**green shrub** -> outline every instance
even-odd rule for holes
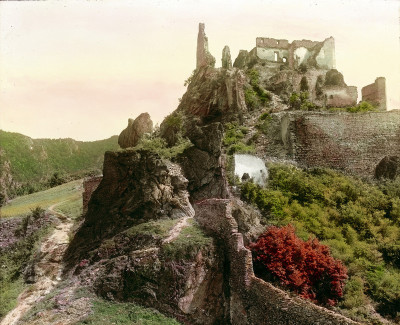
[[[292,109],[297,110],[303,110],[308,111],[316,109],[316,107],[313,103],[308,100],[309,98],[309,94],[307,91],[303,91],[299,93],[299,94],[295,92],[291,94],[291,95],[289,99],[289,105]]]
[[[241,184],[241,199],[259,207],[266,224],[272,224],[282,226],[292,223],[296,228],[297,235],[305,240],[310,237],[316,237],[331,248],[332,255],[343,261],[348,269],[349,279],[349,286],[345,291],[341,308],[350,308],[346,315],[370,322],[375,322],[365,305],[374,304],[383,316],[397,318],[396,306],[400,305],[399,294],[400,281],[399,256],[400,229],[399,220],[400,208],[399,191],[397,187],[398,181],[385,182],[379,186],[326,169],[320,168],[305,170],[286,165],[270,164],[268,185],[265,189],[251,183]]]
[[[167,259],[172,260],[182,260],[191,259],[195,257],[201,250],[206,249],[211,247],[213,243],[212,237],[207,236],[201,228],[192,220],[190,220],[191,225],[184,228],[176,239],[162,246],[162,256]]]
[[[135,148],[135,150],[148,150],[155,153],[159,154],[162,158],[171,159],[176,157],[185,150],[193,145],[189,139],[185,138],[178,134],[176,142],[174,146],[170,147],[169,148],[165,140],[157,135],[153,135],[149,137],[142,137],[139,142]]]
[[[141,325],[178,325],[181,324],[174,319],[163,315],[155,309],[142,307],[133,303],[123,303],[110,301],[106,301],[101,299],[95,299],[93,302],[92,313],[76,324],[77,325],[89,324],[94,325],[112,324]]]
[[[260,105],[260,101],[258,97],[257,98],[257,93],[252,89],[254,88],[246,88],[245,91],[245,98],[246,106],[251,109],[255,109],[259,107]]]
[[[371,112],[376,111],[376,108],[371,104],[367,102],[364,101],[355,106],[340,108],[329,108],[328,110],[332,112],[341,112],[339,111],[354,113],[360,113]]]
[[[259,72],[254,69],[249,69],[247,72],[248,78],[249,76],[251,88],[247,88],[245,91],[245,100],[247,106],[253,109],[257,108],[261,105],[265,105],[272,99],[272,95],[260,86],[259,76]]]
[[[245,144],[243,140],[248,131],[248,128],[240,126],[236,123],[226,123],[224,127],[225,131],[223,140],[223,144],[226,149],[227,155],[232,155],[236,153],[253,153],[255,150],[254,146]]]
[[[269,133],[268,132],[270,122],[272,119],[271,115],[269,113],[265,112],[266,113],[261,114],[258,120],[256,127],[258,130],[265,134]]]

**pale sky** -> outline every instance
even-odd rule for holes
[[[305,39],[321,41],[330,36],[335,37],[336,51],[336,68],[343,73],[347,84],[357,86],[360,93],[362,87],[373,82],[378,75],[386,77],[389,109],[400,108],[400,2],[395,0],[301,0],[246,0],[242,1],[190,0],[140,0],[134,1],[66,1],[0,2],[0,129],[21,133],[36,138],[73,138],[79,140],[93,140],[106,138],[119,133],[126,127],[128,118],[134,118],[142,112],[148,112],[155,123],[174,110],[185,91],[183,83],[195,67],[196,42],[199,22],[205,22],[210,51],[216,58],[217,66],[221,65],[222,48],[228,44],[234,61],[240,49],[251,50],[255,45],[256,37],[269,37],[292,40]]]

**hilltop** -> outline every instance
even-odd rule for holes
[[[7,314],[23,324],[94,323],[120,314],[122,324],[136,321],[144,311],[136,307],[153,308],[174,320],[162,318],[166,323],[199,324],[281,325],[346,324],[399,324],[400,286],[399,252],[400,228],[400,137],[400,111],[386,112],[385,79],[380,77],[362,90],[362,101],[358,102],[356,88],[346,84],[343,75],[336,69],[334,39],[330,37],[321,42],[305,40],[289,42],[283,39],[257,38],[255,49],[241,51],[233,64],[227,45],[222,52],[222,68],[215,68],[215,59],[209,51],[204,24],[200,24],[197,45],[197,67],[186,81],[187,89],[176,109],[155,129],[147,112],[128,120],[128,126],[119,136],[120,149],[105,152],[103,174],[83,181],[83,215],[76,219],[68,245],[64,245],[56,266],[63,273],[53,277],[50,294],[45,294],[34,286],[28,296],[41,296],[23,315]],[[27,265],[42,266],[39,257]],[[22,298],[19,302],[20,309],[28,304]],[[122,309],[132,310],[126,318]],[[159,318],[153,310],[149,319]]]

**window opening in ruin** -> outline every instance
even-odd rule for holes
[[[274,52],[274,61],[277,62],[278,60],[278,52]]]
[[[277,41],[276,44],[279,45],[279,41]]]
[[[282,59],[285,64],[287,62],[287,58],[286,57],[282,57],[284,58]]]

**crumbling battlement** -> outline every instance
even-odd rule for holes
[[[386,103],[386,79],[383,77],[379,77],[377,78],[376,78],[375,82],[362,88],[362,99],[363,101],[367,101],[377,106],[379,110],[384,110],[384,112],[387,108]]]
[[[232,202],[227,199],[208,199],[195,204],[195,219],[206,229],[211,232],[223,242],[229,264],[230,306],[230,318],[232,324],[248,325],[255,324],[282,325],[280,324],[301,325],[324,324],[358,324],[350,319],[298,297],[291,297],[285,292],[254,276],[251,252],[244,246],[242,234],[238,232],[238,226],[231,213],[232,209]]]
[[[103,177],[104,176],[94,176],[96,177],[86,178],[83,183],[83,187],[84,191],[82,195],[83,203],[83,215],[85,215],[87,211],[89,202],[93,192],[96,190],[100,183]]]
[[[283,39],[278,39],[259,37],[256,40],[256,54],[259,59],[280,63],[287,63],[290,68],[296,68],[301,64],[312,65],[318,68],[329,70],[335,68],[335,45],[334,38],[332,37],[326,39],[322,42],[307,40],[296,40],[291,43]]]

